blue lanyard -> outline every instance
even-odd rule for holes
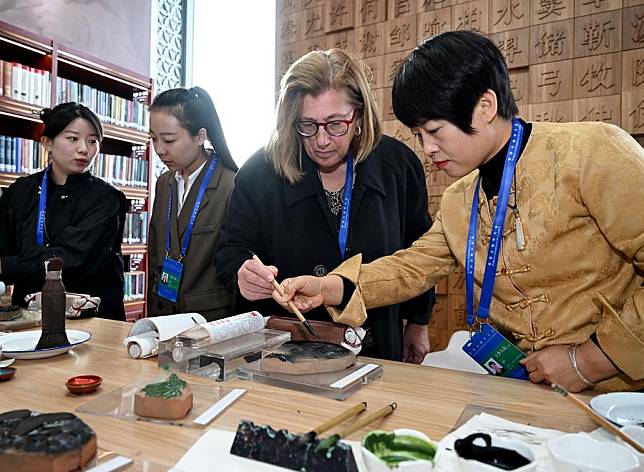
[[[186,255],[194,225],[205,191],[210,179],[216,168],[218,161],[218,157],[216,153],[214,153],[211,161],[203,180],[200,185],[199,190],[183,240],[179,261],[181,261]],[[171,220],[173,192],[173,187],[171,186],[168,203],[166,233],[166,257],[169,257],[171,246],[170,228]]]
[[[478,319],[485,320],[489,315],[489,309],[495,282],[498,260],[502,239],[508,201],[515,168],[521,145],[523,133],[523,127],[519,120],[515,118],[512,123],[512,133],[506,157],[491,234],[479,305],[476,315]],[[471,327],[474,323],[473,299],[474,295],[474,277],[476,242],[478,223],[479,196],[481,177],[479,176],[474,193],[470,221],[466,252],[465,269],[467,325]]]
[[[51,166],[50,164],[45,170],[42,180],[40,194],[39,199],[39,203],[38,216],[36,228],[36,244],[41,247],[44,243],[44,233],[46,214],[46,205],[48,186],[48,177]]]
[[[344,260],[345,256],[348,234],[350,211],[352,197],[353,183],[353,157],[350,152],[347,156],[346,163],[345,182],[344,189],[343,202],[338,240],[342,258]]]

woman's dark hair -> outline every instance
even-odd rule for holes
[[[440,119],[450,122],[466,133],[471,134],[474,130],[471,125],[472,114],[479,99],[489,89],[496,94],[498,106],[498,115],[510,121],[519,112],[512,94],[508,70],[504,57],[491,40],[480,34],[470,31],[454,31],[440,34],[426,40],[416,47],[401,66],[394,80],[392,91],[392,100],[394,112],[398,119],[408,127],[420,126],[429,120]]]
[[[45,126],[42,136],[53,139],[59,134],[73,121],[78,118],[83,118],[90,122],[95,130],[99,141],[103,140],[103,129],[100,121],[96,114],[84,105],[74,102],[68,102],[57,105],[53,109],[45,108],[40,111],[39,115]]]
[[[210,96],[204,89],[195,86],[189,89],[183,88],[168,89],[155,97],[149,111],[162,111],[170,114],[178,120],[181,126],[195,137],[201,128],[206,129],[208,138],[218,155],[221,162],[228,168],[235,171],[238,169],[229,151],[217,112]]]

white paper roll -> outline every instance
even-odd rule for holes
[[[254,311],[225,318],[200,325],[208,331],[212,343],[214,343],[229,339],[260,330],[264,328],[264,318],[259,312]]]

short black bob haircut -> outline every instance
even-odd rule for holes
[[[175,117],[183,128],[187,130],[192,136],[196,136],[201,128],[207,129],[208,139],[217,153],[220,162],[226,167],[234,171],[239,170],[230,153],[218,115],[211,98],[207,92],[200,87],[195,86],[189,89],[179,87],[164,91],[155,97],[150,107],[149,112],[163,111]]]
[[[508,70],[504,57],[492,41],[479,33],[461,30],[443,33],[425,40],[416,47],[401,66],[395,78],[392,89],[394,113],[401,122],[410,128],[421,126],[429,120],[445,120],[453,124],[467,134],[472,134],[474,130],[471,125],[472,115],[477,102],[488,89],[496,93],[498,105],[498,116],[511,121],[519,112],[512,93]]]
[[[99,143],[103,138],[103,129],[100,120],[94,112],[84,105],[74,102],[68,102],[57,105],[53,109],[47,108],[43,109],[38,113],[45,126],[42,135],[43,136],[53,139],[59,134],[73,121],[78,118],[82,118],[90,122],[96,133]]]

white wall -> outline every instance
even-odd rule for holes
[[[205,0],[194,0],[194,36],[192,84],[205,88],[212,97],[221,120],[229,147],[236,162],[240,165],[255,151],[266,144],[273,126],[275,98],[274,48],[275,44],[275,0],[237,0],[233,2]]]

